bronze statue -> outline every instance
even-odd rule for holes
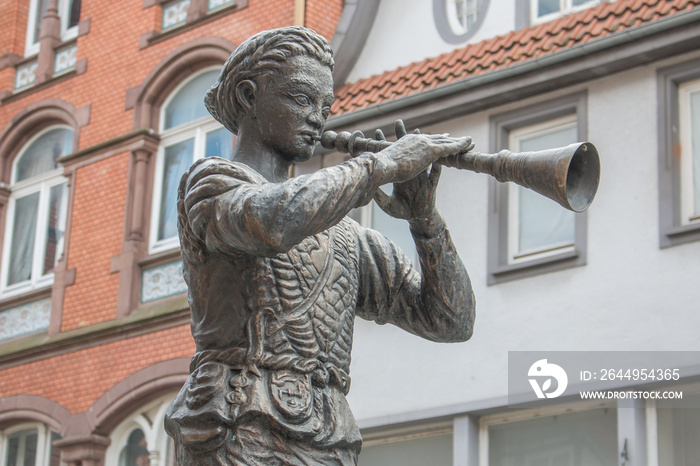
[[[362,439],[345,398],[350,386],[349,367],[355,316],[394,325],[427,339],[440,342],[460,342],[471,338],[475,315],[471,283],[434,201],[441,167],[436,162],[458,165],[470,156],[471,138],[453,138],[446,135],[407,134],[401,122],[397,124],[397,142],[388,144],[379,131],[374,150],[359,153],[343,164],[289,179],[291,165],[309,159],[321,137],[333,100],[332,51],[326,40],[307,28],[290,27],[260,33],[247,40],[232,54],[204,101],[212,115],[239,138],[231,159],[212,157],[197,161],[182,178],[178,194],[179,233],[197,351],[191,363],[191,375],[168,412],[165,428],[176,441],[178,463],[185,465],[356,465]],[[346,217],[350,210],[367,204],[373,197],[389,215],[407,220],[418,251],[421,274],[395,244],[375,231],[364,228]],[[380,185],[394,183],[393,195],[382,194]],[[344,149],[355,149],[358,135]]]
[[[407,134],[390,147],[375,154],[367,152],[343,164],[289,180],[290,165],[310,158],[321,135],[333,101],[332,50],[326,40],[309,29],[291,27],[261,33],[248,39],[232,54],[205,100],[209,112],[239,138],[231,160],[215,157],[200,160],[183,176],[178,195],[179,231],[197,351],[192,361],[190,377],[170,409],[166,422],[167,431],[176,440],[179,464],[188,465],[355,465],[361,444],[360,434],[345,398],[351,381],[348,374],[355,316],[397,326],[433,341],[466,341],[472,334],[474,303],[470,282],[434,202],[440,168],[430,164],[439,158],[471,149],[471,139],[436,135]],[[385,183],[396,183],[393,196],[381,204],[391,214],[408,219],[420,258],[422,278],[403,253],[389,239],[346,218],[349,210],[367,204]]]

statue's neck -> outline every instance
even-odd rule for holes
[[[249,137],[243,132],[239,131],[239,136],[231,158],[234,161],[246,164],[260,174],[267,180],[271,182],[281,182],[286,181],[289,177],[289,171],[291,163],[285,160],[280,156],[266,147],[255,138]]]

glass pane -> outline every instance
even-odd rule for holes
[[[49,0],[37,0],[37,7],[33,33],[32,38],[32,43],[36,43],[39,42],[40,36],[40,31],[42,20],[48,8]]]
[[[8,276],[8,285],[10,285],[31,279],[32,264],[34,255],[34,248],[39,198],[39,193],[35,193],[16,200],[13,223],[10,253],[10,260]]]
[[[569,413],[515,422],[511,422],[489,426],[489,466],[606,466],[618,464],[616,409],[597,409],[588,411]]]
[[[225,158],[229,158],[232,152],[232,134],[224,128],[223,128],[207,133],[206,140],[205,157],[216,156]]]
[[[18,161],[16,166],[15,179],[16,182],[50,171],[58,167],[57,158],[72,153],[73,135],[73,131],[65,128],[56,128],[45,133],[24,150]]]
[[[181,177],[191,164],[193,160],[194,139],[189,139],[182,142],[166,147],[163,168],[161,196],[161,203],[159,217],[157,239],[160,240],[177,236],[177,191]]]
[[[25,438],[24,455],[24,466],[36,466],[37,443],[38,437],[38,433],[35,431],[31,431],[33,432],[27,434]]]
[[[371,210],[371,228],[381,233],[393,241],[396,245],[400,247],[412,262],[417,266],[417,253],[412,235],[411,235],[408,223],[404,220],[394,218],[385,213],[374,201],[372,201]],[[379,188],[390,194],[392,189],[391,185],[387,185]]]
[[[700,394],[692,394],[684,393],[682,407],[677,405],[678,401],[660,400],[657,403],[658,447],[659,451],[658,465],[688,466],[695,465],[700,457],[700,442],[698,442],[698,432],[700,432],[700,409],[691,406],[700,406]]]
[[[78,24],[80,18],[81,4],[81,0],[70,0],[68,28],[75,26]]]
[[[36,451],[37,447],[38,433],[36,429],[28,429],[11,434],[7,437],[8,445],[8,450],[6,458],[7,462],[7,466],[35,466],[36,460]]]
[[[149,453],[147,449],[145,437],[141,429],[134,429],[130,434],[126,446],[121,450],[119,461],[119,466],[150,466]]]
[[[410,439],[368,446],[363,446],[359,459],[359,465],[364,466],[452,466],[453,462],[452,456],[453,450],[452,444],[453,438],[452,433],[427,437]]]
[[[44,250],[44,265],[42,274],[46,274],[52,272],[59,258],[58,254],[62,251],[65,223],[65,204],[67,196],[67,182],[59,185],[52,187],[50,191],[49,202],[46,243]]]
[[[516,187],[519,191],[519,227],[518,250],[519,254],[570,244],[574,242],[575,213],[564,209],[555,202],[528,189],[521,187]],[[577,137],[577,127],[573,125],[568,127],[558,129],[548,133],[520,139],[518,151],[534,151],[565,146],[576,141]]]
[[[572,0],[572,4],[574,7],[582,5],[591,1],[592,0]]]
[[[547,14],[559,12],[560,9],[559,0],[538,0],[537,5],[537,16],[540,17],[547,15]]]
[[[49,456],[49,466],[61,466],[60,455],[60,450],[53,447],[53,442],[61,439],[62,437],[58,433],[51,431],[51,442]]]
[[[692,157],[693,199],[693,215],[700,215],[700,91],[690,94],[691,133]]]
[[[164,116],[164,129],[172,128],[208,115],[203,100],[205,95],[208,90],[218,79],[219,71],[213,70],[204,73],[193,79],[180,89],[168,104],[165,109]]]

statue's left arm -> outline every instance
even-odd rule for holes
[[[359,316],[382,324],[391,323],[405,330],[430,340],[444,342],[466,341],[472,334],[475,315],[475,301],[469,277],[441,217],[426,236],[411,228],[420,263],[420,274],[402,251],[390,240],[373,230],[358,228],[360,263],[360,289],[357,312]]]

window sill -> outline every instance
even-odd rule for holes
[[[166,31],[158,31],[152,30],[141,35],[139,42],[140,50],[167,40],[180,34],[221,18],[229,14],[243,9],[248,6],[248,0],[237,0],[234,4],[230,5],[187,22],[181,26],[175,27]]]
[[[77,61],[74,68],[56,75],[46,81],[19,89],[13,92],[5,90],[7,91],[0,92],[0,106],[17,100],[23,98],[36,92],[82,74],[86,72],[87,66],[87,58],[84,58]]]
[[[660,248],[665,248],[700,240],[700,222],[674,227],[663,232],[661,240]]]
[[[577,250],[573,250],[554,255],[516,264],[498,266],[489,270],[488,281],[489,286],[504,282],[560,270],[581,265],[585,265],[586,261],[585,257]]]
[[[7,296],[0,296],[0,312],[7,309],[15,307],[45,298],[51,297],[53,283],[45,286],[16,294],[14,294]]]

